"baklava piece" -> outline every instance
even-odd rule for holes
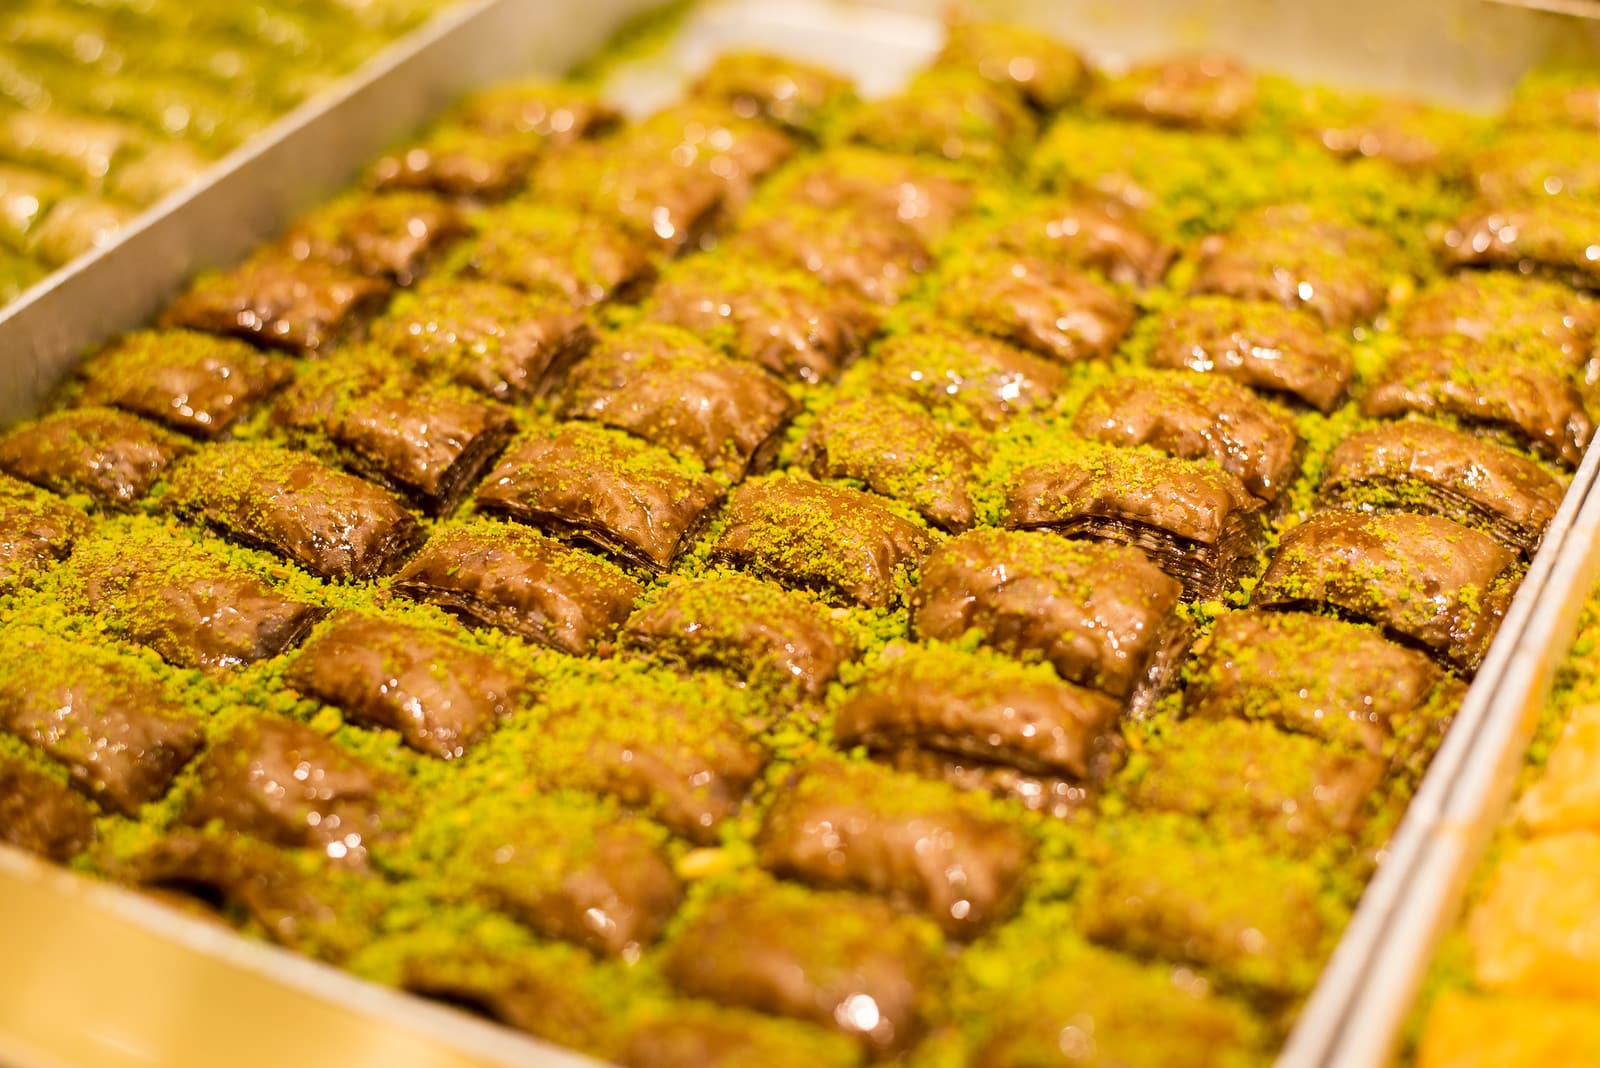
[[[105,509],[127,509],[143,498],[176,458],[188,451],[188,444],[175,435],[134,416],[113,409],[89,407],[57,412],[18,426],[0,437],[0,470],[61,494],[84,493]]]
[[[1224,844],[1203,838],[1169,816],[1144,816],[1101,825],[1093,867],[1077,898],[1080,928],[1091,940],[1136,956],[1196,967],[1228,986],[1278,1000],[1304,994],[1314,982],[1330,943],[1332,909],[1322,902],[1316,873],[1302,864],[1273,855],[1248,839]]]
[[[554,294],[534,295],[496,283],[466,279],[447,279],[429,283],[399,296],[385,316],[374,323],[370,335],[373,346],[391,353],[423,374],[436,375],[499,400],[518,402],[534,398],[588,351],[594,338],[580,311],[574,309],[568,299]]]
[[[189,826],[203,827],[214,821],[228,830],[288,848],[315,848],[334,860],[364,861],[370,848],[397,835],[407,818],[400,780],[360,759],[305,724],[264,714],[238,724],[212,746],[197,766],[197,785],[181,818]]]
[[[304,647],[289,666],[286,679],[297,691],[340,708],[351,722],[396,730],[412,749],[446,760],[461,757],[517,706],[525,682],[490,656],[471,648],[439,631],[346,610]]]
[[[523,136],[556,145],[599,136],[613,130],[623,119],[616,108],[591,91],[571,84],[540,81],[503,82],[473,93],[462,102],[454,117],[461,126],[491,135],[505,137]]]
[[[844,133],[849,140],[889,152],[928,156],[971,165],[976,168],[1005,170],[1015,168],[1025,156],[1037,132],[1034,116],[1011,94],[972,72],[936,67],[916,76],[902,92],[866,103],[848,119]]]
[[[307,453],[263,445],[229,443],[208,446],[174,467],[167,507],[200,518],[245,543],[267,548],[323,577],[336,580],[369,579],[393,570],[421,537],[420,524],[391,494],[367,481],[329,467]]]
[[[118,878],[160,898],[206,906],[247,921],[272,941],[311,956],[336,961],[343,960],[370,938],[377,923],[373,907],[361,900],[357,876],[347,872],[334,873],[323,866],[240,835],[210,834],[181,830],[166,835],[116,865],[113,872]]]
[[[591,420],[626,431],[673,453],[696,457],[707,470],[737,480],[751,467],[766,467],[796,404],[781,383],[756,366],[723,356],[688,331],[662,325],[640,324],[605,336],[592,353],[569,372],[562,394],[560,412],[566,418]]]
[[[534,429],[517,441],[476,491],[475,502],[480,511],[503,514],[556,535],[598,548],[642,567],[664,571],[693,540],[709,510],[723,495],[719,483],[665,450],[600,427],[568,424],[548,429]]]
[[[1464,272],[1425,287],[1399,311],[1397,332],[1408,339],[1439,341],[1459,336],[1489,348],[1514,349],[1526,344],[1554,346],[1575,368],[1587,360],[1600,329],[1600,303],[1557,282],[1508,272]]]
[[[90,359],[80,371],[84,383],[80,399],[83,404],[113,406],[150,418],[203,440],[217,438],[293,378],[293,367],[286,359],[261,353],[243,342],[185,330],[154,330],[131,333]]]
[[[864,1055],[859,1045],[844,1036],[799,1022],[693,1002],[678,1002],[648,1017],[631,1032],[619,1061],[628,1068],[742,1068],[751,1064],[765,1068],[860,1068]]]
[[[516,430],[510,411],[457,389],[428,383],[424,378],[395,371],[380,360],[346,351],[339,359],[309,367],[280,399],[273,412],[274,423],[287,430],[295,444],[314,448],[320,440],[330,443],[337,458],[362,475],[405,494],[432,516],[450,515]]]
[[[1538,267],[1571,279],[1587,289],[1600,289],[1600,247],[1594,236],[1600,232],[1600,206],[1582,200],[1547,198],[1529,203],[1502,207],[1479,205],[1470,208],[1446,230],[1442,238],[1441,257],[1447,266],[1486,266],[1511,268],[1528,271]]]
[[[530,183],[531,197],[538,202],[560,205],[622,229],[647,245],[654,255],[670,257],[698,245],[718,227],[727,192],[726,182],[708,170],[676,165],[659,150],[657,160],[629,158],[613,142],[603,147],[582,145],[553,157],[536,169]]]
[[[1412,175],[1459,174],[1471,127],[1461,116],[1413,99],[1399,97],[1339,94],[1320,94],[1303,121],[1307,133],[1337,158],[1349,160],[1366,159],[1383,160]]]
[[[368,276],[386,278],[402,286],[413,284],[467,228],[466,220],[457,207],[426,193],[399,192],[387,194],[354,194],[337,199],[300,219],[284,239],[283,248],[291,258],[301,261],[317,261]]]
[[[739,679],[793,690],[817,699],[837,676],[840,666],[854,655],[853,643],[828,610],[805,594],[736,573],[711,573],[695,578],[678,578],[642,603],[624,625],[619,641],[622,647],[644,651],[654,658],[680,663],[690,668],[718,668]]]
[[[1539,465],[1489,441],[1429,421],[1405,420],[1348,436],[1330,453],[1319,493],[1326,500],[1364,511],[1420,511],[1439,515],[1487,532],[1505,545],[1531,558],[1564,495],[1565,485]]]
[[[64,571],[62,597],[73,609],[95,614],[111,634],[150,648],[172,665],[217,671],[273,657],[296,645],[324,614],[324,609],[293,598],[215,552],[154,525],[116,530],[117,536],[97,536],[83,543]]]
[[[953,321],[1063,363],[1109,358],[1134,322],[1136,311],[1130,302],[1095,277],[1072,266],[1036,256],[991,249],[964,257],[942,274],[937,301],[939,312]]]
[[[1183,587],[1132,546],[1070,540],[1048,532],[977,530],[943,544],[925,561],[912,602],[912,633],[924,639],[954,641],[975,630],[983,645],[1020,658],[1046,660],[1065,681],[1093,688],[1137,708],[1147,704],[1167,674],[1184,639],[1184,628],[1176,613]]]
[[[1181,459],[1208,459],[1241,480],[1251,493],[1267,502],[1276,499],[1297,474],[1297,435],[1292,421],[1244,388],[1226,380],[1174,372],[1117,377],[1089,394],[1072,421],[1073,431],[1086,437],[1117,446],[1148,445]]]
[[[936,928],[926,921],[900,914],[876,899],[850,894],[822,894],[780,885],[728,893],[713,900],[687,924],[668,947],[664,967],[668,978],[683,992],[729,1005],[805,1020],[857,1037],[872,1054],[888,1056],[911,1047],[921,1035],[936,983],[941,948]]]
[[[755,186],[796,152],[796,142],[783,132],[763,122],[739,116],[728,107],[692,100],[672,105],[623,130],[608,146],[641,170],[674,167],[712,176],[723,185],[723,208],[736,210],[747,202]]]
[[[90,529],[89,519],[76,508],[26,483],[0,473],[0,593],[9,593],[68,556],[74,543]]]
[[[574,683],[548,693],[540,705],[537,736],[528,743],[536,748],[526,756],[536,782],[608,795],[625,805],[642,810],[678,834],[700,845],[715,844],[721,824],[735,815],[744,797],[766,763],[768,755],[741,724],[731,690],[710,680],[664,678],[636,672],[619,678]]]
[[[1208,461],[1178,459],[1146,448],[1119,448],[1084,442],[1059,447],[1060,459],[1036,463],[1015,472],[1007,482],[1001,525],[1017,530],[1048,530],[1061,534],[1125,543],[1142,549],[1157,566],[1184,583],[1188,599],[1210,600],[1230,591],[1254,560],[1263,524],[1263,507],[1238,478]]]
[[[974,1068],[1040,1068],[1045,1065],[1114,1065],[1118,1068],[1246,1068],[1259,1062],[1251,1048],[1260,1044],[1259,1026],[1246,1005],[1213,993],[1208,985],[1163,966],[1136,962],[1113,952],[1087,947],[1077,949],[1021,992],[1009,992],[989,1013],[984,1035],[971,1057]]]
[[[964,70],[976,74],[998,86],[1012,90],[1037,112],[1046,113],[1056,111],[1078,98],[1087,86],[1092,74],[1084,58],[1066,44],[1036,30],[1008,22],[956,20],[949,26],[945,45],[934,61],[934,67]]]
[[[875,305],[891,305],[906,297],[933,263],[932,254],[917,232],[898,219],[863,209],[851,210],[825,209],[810,205],[786,205],[779,210],[753,215],[742,229],[729,237],[725,252],[743,262],[774,264],[806,270],[826,287],[844,289]]]
[[[492,225],[478,236],[466,254],[467,269],[477,277],[523,290],[531,294],[557,296],[578,307],[588,307],[611,299],[628,300],[655,276],[647,248],[626,230],[602,219],[564,208],[521,204],[494,213]]]
[[[1467,341],[1421,342],[1401,349],[1376,375],[1361,399],[1361,412],[1369,417],[1390,418],[1411,415],[1451,417],[1496,432],[1544,457],[1571,469],[1577,467],[1594,429],[1571,374],[1548,358],[1546,353],[1494,349]]]
[[[240,337],[258,345],[312,356],[352,334],[388,298],[390,284],[317,261],[298,262],[280,250],[270,250],[227,272],[202,278],[170,305],[159,321],[165,327],[182,327],[216,334]]]
[[[731,494],[725,514],[725,525],[712,550],[714,558],[797,587],[815,588],[868,607],[885,607],[896,600],[909,573],[932,547],[930,538],[920,527],[896,514],[882,500],[866,492],[778,474],[745,483]]]
[[[164,796],[176,775],[201,747],[205,736],[201,722],[169,694],[160,679],[139,662],[36,632],[16,628],[0,635],[0,728],[64,766],[74,787],[109,810],[134,818],[142,805]]]
[[[1493,205],[1519,204],[1552,198],[1559,203],[1569,198],[1576,201],[1593,201],[1600,192],[1600,163],[1593,151],[1595,133],[1559,130],[1509,131],[1501,134],[1469,159],[1469,178],[1483,202]]]
[[[1113,734],[1122,707],[1104,694],[1058,680],[1046,665],[1022,665],[989,651],[962,652],[952,648],[895,645],[885,651],[883,662],[856,685],[836,712],[833,728],[835,741],[844,746],[865,745],[875,753],[890,753],[913,748],[1087,782],[1099,780],[1110,765],[1116,745]]]
[[[938,241],[971,212],[978,195],[978,183],[969,169],[935,160],[898,155],[857,146],[835,146],[785,172],[770,191],[772,199],[822,208],[892,216],[930,243]]]
[[[1060,819],[1068,819],[1091,810],[1097,799],[1097,786],[1068,776],[1025,772],[1009,765],[991,763],[983,760],[954,756],[931,749],[900,748],[878,754],[881,760],[898,770],[944,783],[964,791],[985,794],[1017,804],[1029,811]]]
[[[55,778],[16,759],[0,756],[0,842],[64,864],[82,851],[93,841],[95,811],[86,801]]]
[[[609,1012],[593,991],[585,970],[590,964],[577,949],[555,956],[548,946],[533,954],[488,951],[475,945],[462,946],[460,940],[415,953],[405,959],[398,984],[409,993],[437,1000],[555,1044],[607,1056],[615,1040]]]
[[[766,814],[755,843],[760,864],[776,874],[828,888],[868,891],[928,915],[952,937],[969,938],[1007,917],[1018,903],[1033,842],[1020,827],[987,814],[956,790],[874,765],[828,760],[809,763],[791,776]]]
[[[989,241],[995,248],[1095,272],[1116,285],[1146,290],[1160,283],[1177,254],[1177,248],[1142,228],[1129,211],[1111,203],[1098,204],[1088,201],[1046,202],[1019,212],[1000,225]]]
[[[1191,293],[1223,295],[1246,301],[1271,301],[1289,308],[1305,308],[1330,329],[1344,330],[1374,318],[1387,303],[1389,282],[1398,251],[1393,239],[1381,231],[1336,219],[1309,205],[1294,203],[1265,207],[1243,216],[1227,234],[1210,236],[1200,243],[1197,270],[1191,286]]]
[[[827,288],[803,271],[776,269],[748,263],[726,263],[719,257],[694,257],[669,270],[653,291],[647,314],[654,321],[682,328],[738,359],[763,367],[786,381],[817,383],[828,379],[862,352],[878,328],[877,316],[853,293]]]
[[[1272,303],[1212,297],[1186,299],[1164,314],[1149,359],[1154,367],[1220,375],[1255,389],[1286,395],[1325,413],[1339,406],[1354,376],[1353,358],[1347,343],[1323,330],[1314,315]]]
[[[1019,415],[1040,413],[1053,406],[1067,379],[1061,366],[986,336],[966,332],[936,323],[918,325],[908,332],[892,336],[876,347],[865,374],[870,387],[912,400],[937,416],[955,412],[986,429],[996,429]]]
[[[504,800],[496,798],[497,807],[467,812],[477,819],[457,821],[465,830],[459,841],[453,841],[445,869],[453,881],[542,936],[574,942],[601,956],[634,955],[654,941],[679,905],[683,889],[661,844],[637,822],[600,806],[587,807],[541,798],[515,801],[506,810]]]
[[[1123,74],[1107,81],[1095,94],[1095,104],[1109,114],[1172,126],[1213,131],[1238,131],[1248,124],[1255,114],[1258,88],[1255,74],[1233,57],[1216,52],[1171,56],[1136,65]]]
[[[1238,718],[1265,722],[1350,750],[1390,759],[1415,736],[1440,737],[1465,687],[1442,671],[1424,654],[1388,641],[1370,627],[1305,613],[1245,610],[1224,614],[1193,662],[1182,709],[1187,716],[1205,719]]]
[[[438,605],[474,623],[503,630],[575,655],[584,655],[609,638],[628,615],[643,589],[619,568],[599,558],[514,525],[486,520],[437,531],[424,548],[393,581],[395,591],[414,599]]]
[[[1295,855],[1310,854],[1330,844],[1358,842],[1373,812],[1372,800],[1385,778],[1386,762],[1369,754],[1337,752],[1313,738],[1282,732],[1269,723],[1236,719],[1190,720],[1166,726],[1160,741],[1132,757],[1122,781],[1123,794],[1138,809],[1185,814],[1230,837],[1256,836]]]
[[[979,444],[961,431],[950,429],[914,403],[895,397],[865,396],[837,402],[819,412],[800,448],[797,463],[820,479],[843,478],[858,480],[874,491],[908,504],[932,524],[954,532],[972,527],[976,515],[968,488],[981,455]]]
[[[851,80],[825,67],[763,52],[734,52],[722,52],[688,89],[689,97],[723,105],[743,119],[764,119],[792,132],[819,139],[835,120],[858,101]]]
[[[406,148],[381,157],[369,170],[368,183],[381,192],[427,192],[449,197],[491,201],[506,198],[522,188],[542,152],[539,144],[522,137],[491,134],[457,126],[444,126]]]
[[[1516,580],[1516,556],[1488,536],[1440,517],[1403,514],[1374,516],[1327,511],[1286,532],[1276,555],[1253,595],[1251,604],[1264,607],[1327,606],[1375,623],[1404,640],[1420,645],[1448,664],[1468,673],[1477,669],[1499,625]]]

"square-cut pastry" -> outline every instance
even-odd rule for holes
[[[1229,378],[1251,388],[1288,396],[1322,412],[1331,412],[1344,398],[1354,375],[1354,361],[1347,342],[1325,331],[1311,313],[1267,302],[1201,296],[1180,301],[1164,314],[1149,359],[1155,367],[1189,370]]]
[[[1085,781],[1097,779],[1107,770],[1115,745],[1112,732],[1122,712],[1121,704],[1105,694],[1060,680],[1047,665],[1024,665],[989,650],[962,652],[947,645],[915,646],[896,644],[887,648],[880,663],[855,685],[835,713],[833,738],[843,746],[865,745],[879,753],[916,748]]]
[[[1130,302],[1096,277],[1075,267],[1034,255],[995,250],[976,252],[955,260],[939,279],[938,310],[951,320],[1065,364],[1109,358],[1134,322],[1135,310]]]
[[[976,516],[970,490],[975,468],[983,454],[979,443],[972,436],[946,426],[912,402],[893,397],[864,396],[840,400],[818,413],[799,449],[797,461],[819,478],[847,478],[863,482],[869,489],[908,504],[933,525],[949,530],[961,530],[973,526]]]
[[[1460,339],[1420,342],[1403,347],[1375,376],[1361,398],[1361,412],[1368,416],[1388,418],[1411,414],[1449,416],[1503,435],[1523,446],[1570,469],[1577,466],[1593,432],[1593,423],[1568,369],[1551,361],[1548,350],[1499,350]]]
[[[809,595],[737,573],[725,572],[672,580],[666,587],[647,596],[629,618],[620,635],[620,644],[658,659],[695,668],[718,668],[739,679],[795,690],[811,698],[819,697],[854,653],[854,643],[829,609]]]
[[[760,864],[776,874],[828,888],[859,890],[878,894],[928,915],[954,937],[970,937],[1006,917],[1017,906],[1033,842],[1017,824],[996,817],[956,790],[872,764],[828,759],[807,763],[791,776],[766,814],[755,842]]]
[[[721,484],[667,451],[604,428],[575,423],[532,430],[516,442],[480,486],[474,499],[480,511],[499,513],[557,535],[591,545],[644,567],[664,571],[689,544],[712,506],[723,496]]]
[[[164,507],[204,520],[246,544],[265,547],[323,577],[337,580],[368,579],[393,570],[419,539],[422,531],[415,517],[388,492],[361,478],[340,472],[304,452],[252,443],[230,443],[208,446],[182,461],[173,473]]]
[[[1264,300],[1310,311],[1329,329],[1343,330],[1374,318],[1387,304],[1389,279],[1398,250],[1393,238],[1381,231],[1341,220],[1307,204],[1294,203],[1269,206],[1243,216],[1228,233],[1207,238],[1200,244],[1198,268],[1190,291],[1199,294],[1219,294],[1243,300]]]
[[[0,593],[11,592],[67,556],[75,542],[89,530],[91,523],[83,512],[47,492],[0,473]]]
[[[1251,392],[1227,380],[1174,372],[1121,376],[1095,389],[1084,401],[1073,418],[1073,431],[1086,437],[1118,446],[1148,445],[1182,459],[1207,459],[1241,480],[1251,493],[1267,502],[1276,499],[1297,474],[1298,435],[1288,416],[1254,396]]]
[[[1071,540],[1050,532],[977,530],[945,542],[924,563],[912,601],[911,630],[920,638],[953,641],[974,630],[982,644],[1022,659],[1041,659],[1051,664],[1063,680],[1098,690],[1139,707],[1149,702],[1182,646],[1185,629],[1176,613],[1183,586],[1156,566],[1142,551],[1131,546]]]
[[[396,622],[348,610],[341,613],[294,658],[287,672],[288,682],[299,691],[340,708],[350,721],[395,730],[410,747],[445,760],[460,757],[512,711],[526,687],[524,680],[490,656],[469,647],[438,630]]]
[[[1426,420],[1414,419],[1387,424],[1346,437],[1329,455],[1320,489],[1323,498],[1363,510],[1426,511],[1484,530],[1509,547],[1532,557],[1566,490],[1562,481],[1534,462],[1488,440]]]
[[[1254,606],[1279,607],[1327,606],[1376,623],[1395,636],[1422,646],[1448,665],[1469,673],[1478,667],[1500,623],[1517,578],[1516,555],[1486,535],[1441,517],[1400,513],[1378,516],[1326,511],[1289,530],[1251,598]]]
[[[497,628],[575,655],[583,655],[610,638],[629,613],[643,589],[620,568],[594,555],[563,545],[532,530],[497,521],[480,520],[465,525],[438,529],[416,557],[395,578],[393,588],[403,595],[442,607],[474,623]]]
[[[391,292],[389,283],[319,261],[297,261],[282,250],[269,250],[231,270],[202,277],[168,307],[160,320],[162,325],[243,338],[259,346],[310,355],[329,348],[354,333],[370,315],[378,311]]]
[[[256,573],[228,559],[220,545],[200,545],[154,521],[134,521],[118,527],[108,527],[85,541],[62,574],[62,600],[74,610],[93,614],[111,634],[150,648],[174,666],[219,671],[276,656],[297,644],[327,610],[316,604],[279,589]]]
[[[115,409],[88,407],[60,411],[20,425],[0,437],[0,468],[18,477],[61,494],[84,493],[105,509],[126,509],[145,496],[178,457],[190,449],[185,440],[142,419]]]
[[[654,289],[646,313],[652,320],[683,328],[734,357],[763,367],[787,381],[822,382],[861,353],[878,328],[878,318],[866,303],[849,291],[828,288],[801,269],[778,269],[754,263],[725,262],[716,257],[692,257],[668,269]]]
[[[569,366],[587,352],[594,338],[583,316],[566,297],[554,293],[532,294],[498,283],[462,278],[433,279],[397,298],[384,317],[373,323],[370,333],[371,344],[414,366],[420,373],[437,375],[502,401],[526,401],[545,391]]]
[[[719,895],[708,903],[667,947],[664,969],[670,981],[684,993],[725,1004],[811,1021],[857,1038],[872,1053],[888,1056],[915,1043],[926,1024],[941,950],[937,930],[930,923],[898,913],[878,898],[855,894],[819,893],[779,884]]]
[[[1131,544],[1145,551],[1151,561],[1184,583],[1188,598],[1207,600],[1229,591],[1254,558],[1262,527],[1262,506],[1238,478],[1208,460],[1181,460],[1147,448],[1120,448],[1087,442],[1070,442],[1055,450],[1062,458],[1035,463],[1014,472],[1007,481],[1001,524],[1016,530],[1040,529]]]
[[[560,411],[566,418],[587,419],[622,429],[678,455],[695,456],[707,470],[738,480],[750,466],[762,467],[775,451],[780,433],[797,406],[782,383],[757,366],[721,355],[688,331],[661,325],[640,324],[604,336],[591,354],[570,370],[562,391]]]
[[[108,809],[135,818],[141,806],[164,795],[177,775],[201,747],[205,737],[202,721],[173,696],[160,677],[136,660],[15,625],[0,634],[0,728],[65,767],[73,786]]]
[[[775,578],[786,585],[819,589],[866,606],[886,607],[900,595],[908,576],[931,547],[931,539],[918,525],[897,515],[882,499],[858,490],[782,475],[747,482],[730,494],[722,531],[712,548],[713,558]]]
[[[240,341],[186,330],[158,330],[131,332],[89,360],[79,372],[84,382],[80,400],[85,404],[115,406],[155,420],[189,434],[206,439],[217,438],[293,378],[293,365],[281,357],[265,354]]]

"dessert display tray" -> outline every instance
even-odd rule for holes
[[[0,847],[0,938],[9,965],[0,986],[0,1063],[17,1066],[165,1064],[579,1065],[582,1057],[357,979]],[[346,184],[365,162],[466,89],[516,74],[555,74],[597,47],[624,17],[650,7],[649,0],[471,0],[385,52],[313,106],[292,114],[192,190],[128,229],[123,239],[0,313],[0,427],[32,412],[85,350],[147,320],[198,270],[232,263],[306,207]],[[1583,599],[1600,567],[1600,451],[1589,450],[1459,713],[1279,1062],[1290,1066],[1381,1065],[1395,1039],[1436,936],[1454,912],[1461,885],[1494,822]],[[1307,80],[1413,92],[1466,107],[1495,106],[1522,72],[1556,47],[1600,47],[1596,32],[1556,18],[1465,0],[1424,0],[1401,7],[1357,0],[1341,5],[1135,0],[1119,5],[1041,0],[992,5],[998,14],[1052,31],[1110,62],[1174,47],[1212,45]],[[937,1],[729,0],[695,8],[663,51],[618,70],[610,91],[629,110],[649,111],[717,51],[746,45],[830,64],[853,76],[867,96],[894,88],[941,42]]]

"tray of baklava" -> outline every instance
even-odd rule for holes
[[[1302,86],[1219,55],[1178,55],[1105,72],[1065,42],[1015,25],[969,21],[902,90],[869,101],[826,66],[744,51],[722,53],[666,108],[625,117],[586,81],[509,83],[476,92],[240,264],[200,275],[153,321],[86,355],[43,412],[0,435],[0,839],[365,978],[477,1012],[548,1041],[628,1065],[1213,1065],[1269,1062],[1284,1041],[1478,670],[1591,437],[1589,358],[1600,314],[1582,288],[1600,280],[1582,234],[1600,176],[1579,137],[1516,111],[1495,123],[1420,103]]]

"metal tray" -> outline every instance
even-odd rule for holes
[[[422,1068],[500,1065],[579,1066],[593,1061],[386,989],[0,846],[0,1064],[21,1068],[163,1065],[172,1068],[269,1065]],[[597,46],[622,17],[651,6],[652,0],[471,0],[392,46],[330,93],[292,113],[217,168],[206,180],[149,211],[115,245],[77,263],[0,312],[0,426],[30,413],[84,350],[147,320],[196,269],[234,262],[306,207],[346,184],[373,155],[470,87],[516,74],[554,74]],[[1465,878],[1487,840],[1600,560],[1600,449],[1589,451],[1476,681],[1278,1063],[1293,1068],[1378,1066],[1386,1060],[1437,936],[1454,915]],[[1334,6],[1287,0],[968,0],[967,5],[1049,29],[1113,64],[1154,51],[1204,46],[1234,51],[1262,67],[1335,84],[1406,91],[1472,108],[1493,108],[1527,66],[1559,50],[1600,56],[1600,27],[1471,0],[1349,0]],[[671,97],[686,76],[727,46],[755,46],[828,63],[855,75],[867,95],[892,89],[938,46],[941,0],[720,0],[695,11],[662,54],[619,71],[610,88],[623,106],[642,111]]]

